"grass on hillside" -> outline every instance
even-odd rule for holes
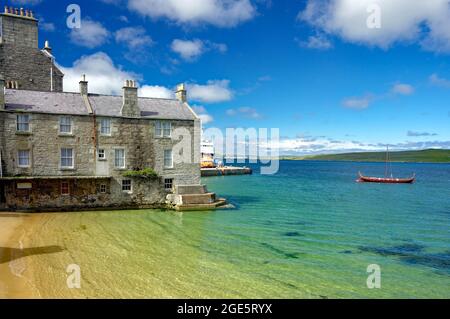
[[[419,162],[442,163],[450,163],[450,150],[428,149],[429,150],[413,151],[390,152],[390,158],[392,162]],[[307,160],[330,161],[345,161],[368,162],[384,162],[386,158],[386,152],[360,152],[356,153],[335,154],[323,155],[318,155],[298,157],[296,156],[288,156],[281,158],[285,160]]]

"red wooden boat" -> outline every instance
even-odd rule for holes
[[[362,175],[360,171],[359,173],[359,177],[357,181],[359,182],[380,183],[406,184],[409,184],[414,183],[415,179],[415,174],[410,178],[394,178],[392,174],[392,169],[390,163],[389,154],[389,150],[387,147],[386,160],[386,165],[385,176],[384,178],[376,177],[369,177]],[[389,168],[391,172],[390,177],[387,177]]]
[[[401,184],[414,183],[415,179],[415,175],[412,176],[414,177],[408,178],[387,178],[369,177],[363,176],[360,172],[358,182],[363,182],[382,183],[396,183]]]

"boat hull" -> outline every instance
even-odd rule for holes
[[[415,177],[408,178],[404,179],[396,178],[386,178],[368,177],[364,176],[360,174],[359,177],[358,181],[360,182],[373,183],[380,183],[399,184],[409,184],[414,183],[415,179]]]

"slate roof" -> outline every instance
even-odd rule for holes
[[[21,90],[5,89],[5,110],[10,111],[23,111],[56,114],[79,115],[90,115],[82,97],[79,93],[59,92],[50,92]],[[138,103],[141,110],[141,117],[151,119],[196,120],[195,116],[187,106],[175,99],[139,98]],[[105,95],[89,94],[89,100],[97,116],[103,116],[120,117],[123,100],[122,96],[111,96]]]

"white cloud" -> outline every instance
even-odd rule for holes
[[[250,0],[158,0],[129,0],[128,5],[129,9],[142,15],[154,18],[166,18],[179,24],[197,25],[198,24],[209,24],[220,27],[232,27],[251,19],[256,15],[256,8],[251,4]]]
[[[275,143],[264,145],[259,145],[262,147],[266,147],[278,149],[280,154],[311,154],[328,153],[360,150],[373,151],[384,149],[382,146],[365,144],[357,141],[337,141],[325,137],[311,138],[300,138],[290,138],[280,139],[279,143]]]
[[[368,108],[373,99],[373,96],[369,94],[366,95],[361,97],[353,97],[347,98],[343,100],[342,105],[347,108],[358,109],[363,109]]]
[[[173,91],[165,87],[161,86],[153,86],[145,85],[140,88],[138,92],[139,96],[144,97],[162,98],[171,99],[175,97]]]
[[[119,21],[126,23],[130,22],[129,21],[128,17],[123,15],[122,15],[118,17]]]
[[[174,39],[171,45],[172,52],[173,51],[177,53],[185,60],[193,60],[197,58],[204,53],[204,49],[205,51],[203,42],[197,39],[191,41],[187,40]]]
[[[280,142],[264,143],[260,143],[260,147],[272,149],[278,149],[278,152],[283,155],[305,155],[320,154],[341,153],[367,151],[385,151],[386,147],[386,143],[369,143],[357,141],[341,140],[335,140],[325,137],[299,137],[297,138],[283,138],[278,141]],[[416,150],[433,148],[442,149],[450,148],[450,141],[425,141],[423,142],[408,141],[389,145],[390,149],[398,151],[403,150]],[[432,134],[428,136],[435,136]]]
[[[103,94],[120,95],[124,81],[128,79],[138,79],[139,77],[134,73],[125,71],[120,67],[115,65],[109,56],[103,52],[99,52],[94,54],[80,57],[81,58],[74,62],[72,67],[58,66],[65,75],[64,80],[64,91],[75,92],[79,92],[79,82],[83,74],[86,74],[87,79],[89,82],[89,92]]]
[[[47,32],[54,32],[56,29],[55,25],[52,23],[40,23],[39,26],[41,29]]]
[[[152,38],[147,34],[145,28],[141,27],[126,27],[120,29],[115,32],[115,38],[116,42],[126,45],[130,50],[137,49],[141,49],[145,47],[152,46],[153,42]]]
[[[376,46],[387,49],[397,42],[418,42],[424,50],[439,52],[450,52],[450,8],[447,0],[436,0],[422,1],[400,0],[308,0],[306,8],[298,14],[298,19],[307,22],[322,32],[338,36],[350,42]],[[368,28],[367,21],[372,12],[368,12],[369,5],[378,4],[381,11],[381,28]]]
[[[445,88],[450,88],[450,80],[443,78],[440,77],[436,74],[432,74],[429,78],[431,84],[433,84],[433,85]]]
[[[297,39],[297,41],[301,47],[310,48],[308,49],[326,50],[330,49],[334,46],[333,45],[329,39],[325,36],[321,34],[320,34],[313,36],[309,36],[307,41],[302,41]]]
[[[210,123],[214,121],[213,117],[209,114],[208,113],[204,106],[199,105],[195,105],[191,107],[196,113],[200,119],[202,123],[202,124],[206,124]]]
[[[249,107],[240,107],[242,108],[234,109],[228,109],[225,113],[229,116],[236,116],[238,115],[246,118],[253,119],[260,119],[262,118],[261,114],[258,113],[256,109]]]
[[[410,95],[414,93],[414,87],[408,84],[398,83],[393,86],[392,91],[393,93],[403,95]]]
[[[230,80],[212,80],[208,81],[206,85],[192,84],[194,83],[187,84],[188,97],[193,100],[206,103],[215,103],[228,101],[233,98],[233,93],[229,86]]]
[[[50,32],[54,32],[56,29],[56,27],[54,23],[48,22],[42,17],[38,17],[39,21],[39,28],[43,30],[43,31]]]
[[[195,60],[203,54],[208,51],[212,50],[216,50],[222,53],[227,52],[227,45],[220,43],[216,43],[208,41],[203,41],[198,39],[190,40],[186,40],[176,39],[172,41],[171,47],[172,51],[180,55],[182,59],[187,61],[191,61]]]
[[[100,23],[90,19],[86,19],[82,21],[80,29],[75,28],[71,30],[70,37],[71,41],[77,45],[86,47],[91,49],[102,45],[107,41],[110,36],[110,32]]]
[[[436,136],[439,134],[427,132],[423,132],[411,131],[411,130],[407,132],[407,136],[412,137],[425,137]]]

